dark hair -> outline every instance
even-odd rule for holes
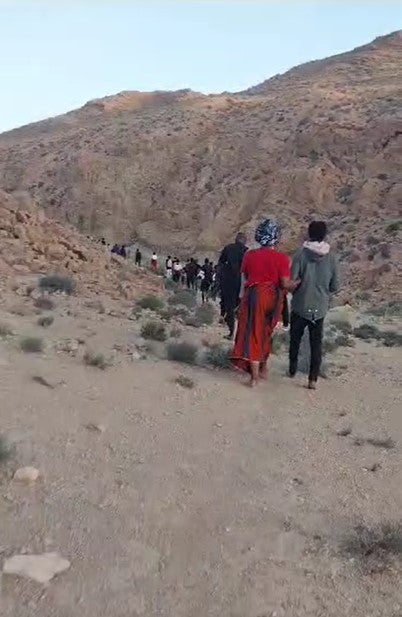
[[[321,221],[312,221],[309,225],[308,229],[308,233],[310,241],[316,241],[320,242],[324,240],[327,234],[327,226],[325,222]]]
[[[246,236],[243,232],[239,232],[236,236],[235,241],[237,243],[245,244],[246,242]]]

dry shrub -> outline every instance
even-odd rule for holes
[[[86,365],[95,367],[101,370],[105,370],[111,364],[107,360],[104,354],[87,350],[84,355],[84,362]]]
[[[38,318],[37,324],[42,327],[46,328],[52,325],[54,321],[54,317],[50,315],[48,316],[43,316]]]
[[[163,300],[157,296],[150,294],[141,298],[137,301],[136,306],[142,309],[147,309],[156,312],[158,312],[162,310],[164,306]]]
[[[72,278],[66,276],[55,274],[42,277],[39,282],[39,287],[42,291],[46,291],[50,293],[62,292],[68,295],[72,295],[75,290],[75,283]]]
[[[0,337],[2,338],[13,335],[13,331],[11,327],[7,323],[1,322],[0,325]]]
[[[198,307],[195,313],[195,319],[199,325],[212,325],[214,321],[215,314],[215,310],[212,304],[203,304],[202,306]]]
[[[398,347],[402,346],[402,334],[396,331],[387,331],[382,333],[382,341],[384,345],[384,346],[391,347]]]
[[[344,539],[342,543],[342,550],[349,558],[353,558],[362,569],[369,573],[381,572],[390,567],[395,559],[400,560],[402,555],[402,522],[383,522],[373,526],[368,526],[364,524],[357,525]]]
[[[170,297],[168,301],[170,305],[182,305],[186,307],[191,310],[195,308],[197,303],[197,298],[196,293],[190,290],[179,289]]]
[[[189,364],[196,364],[198,352],[198,348],[195,344],[184,341],[180,342],[172,342],[168,344],[167,349],[167,356],[169,360]]]
[[[165,327],[163,323],[156,321],[148,321],[142,326],[141,331],[141,335],[144,339],[148,339],[163,342],[166,340],[167,336]]]
[[[20,340],[20,349],[26,353],[38,353],[42,352],[44,348],[44,344],[43,339],[39,337],[28,336],[24,337]]]
[[[205,352],[204,356],[204,360],[206,364],[215,368],[224,369],[228,369],[233,367],[230,360],[231,349],[227,347],[220,345],[214,345]]]
[[[12,457],[15,451],[15,448],[13,444],[12,445],[6,435],[2,434],[0,434],[0,463],[6,462],[8,460]]]
[[[369,324],[361,324],[361,325],[353,329],[353,335],[357,338],[363,339],[364,340],[368,340],[379,339],[381,335],[377,327],[373,325]]]
[[[54,309],[55,305],[51,298],[49,298],[45,296],[41,296],[34,301],[34,306],[39,309],[49,311]]]
[[[180,375],[175,379],[175,383],[187,389],[193,389],[195,385],[194,381],[190,378],[183,375]]]

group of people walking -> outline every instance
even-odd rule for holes
[[[223,249],[219,259],[222,314],[229,329],[228,339],[234,337],[236,316],[238,322],[231,359],[234,366],[250,373],[250,386],[254,386],[267,375],[267,361],[271,351],[273,333],[280,319],[287,326],[289,322],[287,294],[291,293],[289,368],[288,374],[292,379],[297,373],[299,349],[304,330],[308,327],[311,353],[308,388],[315,389],[321,366],[324,319],[329,307],[330,296],[338,291],[339,283],[337,259],[326,240],[327,226],[323,221],[311,221],[308,230],[308,238],[294,256],[292,262],[286,254],[278,249],[281,237],[280,227],[274,220],[266,219],[257,226],[254,239],[259,245],[259,249],[247,250],[245,234],[239,233],[234,242]]]
[[[247,239],[244,233],[238,233],[234,241],[223,248],[217,264],[212,263],[207,257],[201,266],[196,258],[190,258],[184,264],[179,258],[168,256],[165,261],[165,277],[192,290],[201,291],[202,303],[220,296],[221,321],[226,323],[228,330],[227,338],[235,341],[230,359],[235,367],[250,374],[250,385],[254,386],[267,375],[267,361],[271,352],[273,332],[280,320],[285,327],[290,327],[289,362],[288,376],[293,378],[297,373],[299,349],[304,330],[308,328],[311,353],[308,388],[315,389],[321,366],[324,319],[329,307],[330,296],[338,291],[339,285],[337,258],[326,240],[327,224],[321,221],[312,221],[308,228],[308,237],[291,261],[287,254],[278,249],[281,239],[280,225],[272,219],[266,219],[257,226],[254,236],[259,248],[249,250],[246,245]],[[132,256],[127,253],[130,248],[137,266],[142,266],[142,253],[138,247],[135,252],[131,247],[114,245],[111,252],[127,258]],[[157,253],[153,251],[151,258],[151,268],[159,270]],[[289,315],[288,294],[291,294],[291,306]]]

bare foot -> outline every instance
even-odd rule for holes
[[[259,369],[259,375],[260,379],[267,380],[268,376],[268,371],[266,366],[264,366]]]
[[[252,388],[256,387],[258,384],[258,380],[253,378],[252,377],[249,383],[249,386]]]

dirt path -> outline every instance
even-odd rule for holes
[[[401,441],[399,369],[401,351],[362,344],[351,353],[348,373],[333,380],[322,381],[316,394],[303,389],[304,379],[288,380],[283,377],[283,358],[275,360],[268,383],[251,392],[233,375],[153,361],[123,362],[105,372],[83,366],[76,358],[53,354],[41,357],[21,354],[9,344],[0,343],[1,426],[17,443],[17,465],[35,465],[44,476],[33,488],[19,487],[3,472],[0,495],[1,551],[5,557],[23,550],[30,553],[57,550],[71,561],[71,569],[45,587],[3,575],[0,599],[1,617],[273,617],[401,617],[402,595],[398,570],[365,576],[340,550],[342,539],[358,521],[369,523],[401,519]],[[390,450],[352,443],[358,436],[391,436],[398,444]],[[180,372],[192,376],[197,386],[187,391],[173,382]],[[61,385],[52,390],[32,381],[35,374]],[[106,426],[104,432],[86,429],[89,422]],[[336,435],[344,427],[353,429],[349,437]],[[376,462],[379,469],[367,472]]]

